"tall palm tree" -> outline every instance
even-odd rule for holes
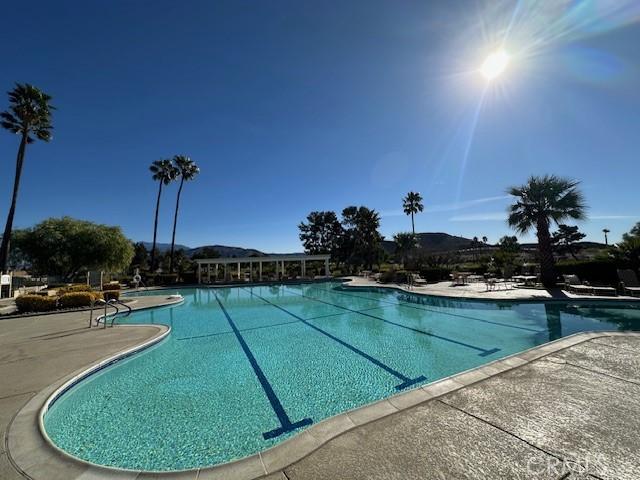
[[[177,174],[180,178],[180,185],[177,193],[174,217],[172,239],[170,257],[170,273],[173,273],[175,238],[178,214],[181,194],[184,182],[193,180],[199,173],[199,168],[189,157],[181,155],[177,155],[173,157],[173,164],[176,169]]]
[[[610,233],[610,230],[606,228],[605,228],[601,231],[603,231],[605,239],[605,245],[608,246],[608,233]]]
[[[541,280],[544,286],[549,288],[555,286],[555,263],[553,255],[551,237],[549,229],[552,221],[557,224],[565,219],[583,220],[586,215],[586,207],[583,196],[578,188],[579,182],[551,175],[540,176],[532,176],[525,185],[509,188],[508,193],[515,197],[515,203],[509,207],[508,224],[522,234],[536,227],[541,270]]]
[[[26,148],[27,144],[33,143],[37,139],[48,142],[52,137],[51,112],[56,108],[49,104],[51,97],[30,84],[16,84],[15,88],[8,93],[10,104],[9,110],[0,113],[0,125],[11,132],[21,136],[16,162],[12,199],[0,247],[0,272],[6,271],[9,252],[11,235]]]
[[[424,207],[422,203],[422,199],[421,195],[417,192],[409,192],[403,199],[403,210],[406,215],[411,215],[412,227],[412,232],[415,236],[414,215],[418,213],[423,211]]]
[[[167,185],[173,181],[174,181],[177,175],[177,170],[170,159],[161,159],[153,162],[149,168],[152,174],[153,181],[158,181],[159,185],[155,213],[153,239],[150,262],[151,271],[154,272],[156,267],[155,262],[157,231],[158,219],[161,195],[163,185]]]

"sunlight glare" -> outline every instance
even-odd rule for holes
[[[503,73],[508,65],[509,61],[509,55],[503,50],[499,50],[487,56],[480,69],[480,73],[484,76],[486,80],[491,81]]]

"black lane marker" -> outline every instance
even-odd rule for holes
[[[279,428],[263,433],[264,439],[270,439],[299,428],[313,423],[312,419],[308,418],[292,423],[289,418],[281,403],[245,341],[218,296],[214,293],[216,300],[224,314],[254,371],[281,425]]]
[[[346,296],[374,301],[378,301],[392,305],[401,306],[414,309],[419,310],[442,314],[465,319],[491,324],[508,328],[518,329],[538,333],[545,333],[545,331],[527,327],[523,327],[496,322],[491,321],[468,316],[421,307],[404,302],[403,301],[393,302],[381,299],[373,299],[366,297],[349,293],[334,289],[330,292]],[[326,292],[328,291],[312,287],[308,289]]]
[[[484,357],[490,355],[499,351],[499,348],[485,349],[459,341],[421,330],[398,323],[379,317],[360,311],[354,310],[306,295],[288,289],[287,291],[305,298],[330,305],[355,313],[406,329],[451,343],[455,344],[481,352],[477,355]]]
[[[402,383],[393,387],[397,390],[402,390],[415,384],[426,380],[426,376],[420,376],[413,379],[409,378],[380,361],[352,345],[301,318],[295,314],[255,293],[251,290],[243,289],[257,298],[297,319],[309,327],[326,336],[366,359],[375,365],[389,373],[402,381]]]

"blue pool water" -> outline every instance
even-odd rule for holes
[[[118,322],[171,325],[171,335],[161,343],[88,377],[60,397],[45,416],[45,429],[55,444],[75,457],[99,464],[137,470],[180,470],[214,465],[259,452],[330,416],[573,333],[594,330],[640,330],[640,307],[632,304],[592,302],[550,303],[496,303],[428,297],[384,289],[354,289],[335,283],[177,290],[186,300],[179,306],[136,312]]]

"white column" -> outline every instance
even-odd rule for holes
[[[329,259],[325,259],[325,274],[327,277],[330,276],[329,265]]]
[[[282,261],[281,268],[282,272],[282,276],[284,279],[285,275],[285,263],[283,259]]]
[[[252,261],[249,262],[250,268],[250,281],[253,281],[253,265]]]
[[[262,281],[262,261],[260,261],[259,264],[259,281]]]
[[[302,277],[306,277],[306,260],[303,259],[301,262],[301,271]]]
[[[215,265],[215,279],[217,283],[218,280],[218,269],[219,265],[217,262]]]
[[[198,263],[198,283],[201,283],[201,263]]]
[[[228,265],[226,262],[224,265],[224,281],[227,281],[228,277]]]
[[[240,262],[238,262],[237,265],[237,276],[239,280],[240,278]]]
[[[207,264],[207,283],[211,283],[211,263]]]

